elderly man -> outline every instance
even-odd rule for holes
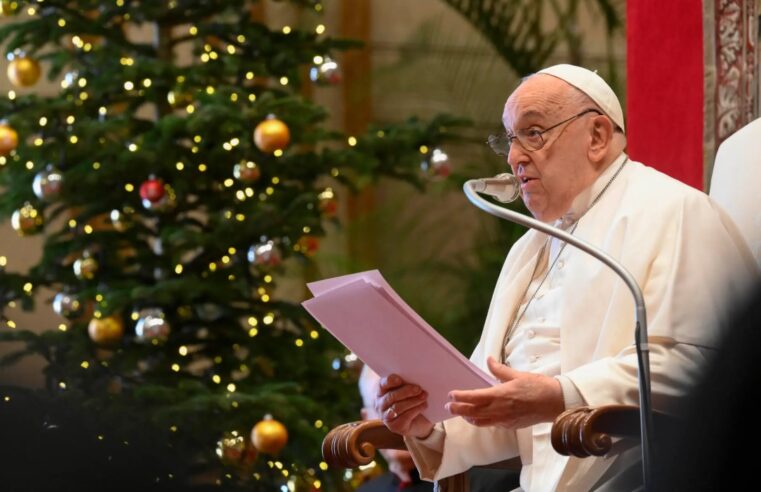
[[[404,435],[423,478],[432,479],[446,477],[478,465],[521,456],[521,489],[528,491],[633,490],[641,480],[637,442],[619,441],[607,457],[582,459],[559,456],[551,447],[549,435],[553,419],[566,409],[583,405],[638,404],[637,363],[633,340],[633,299],[624,284],[613,272],[589,256],[537,231],[528,231],[510,250],[496,287],[482,336],[471,359],[502,382],[488,389],[452,391],[447,406],[453,418],[434,426],[420,414],[427,404],[424,389],[395,375],[382,379],[376,406],[390,430]],[[503,156],[520,181],[522,199],[535,218],[553,224],[601,248],[624,264],[642,287],[647,308],[654,407],[667,411],[678,397],[687,391],[715,345],[727,298],[741,296],[748,277],[758,274],[747,247],[732,222],[707,196],[627,157],[624,118],[618,98],[598,75],[581,67],[558,64],[525,79],[508,99],[502,116],[506,134],[489,142]],[[678,138],[679,129],[674,127],[672,138]]]

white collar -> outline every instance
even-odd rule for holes
[[[565,230],[580,219],[583,214],[591,207],[593,200],[603,191],[627,157],[623,151],[595,180],[592,184],[578,194],[574,199],[568,211],[553,223],[555,226]]]

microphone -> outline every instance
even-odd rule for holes
[[[470,180],[467,183],[473,191],[491,196],[496,200],[502,203],[509,203],[515,201],[518,197],[520,193],[520,184],[517,178],[513,175],[509,173],[503,173],[490,178],[485,178]]]
[[[634,298],[635,310],[634,316],[635,320],[634,340],[637,354],[640,406],[640,428],[644,490],[652,491],[652,475],[651,470],[653,417],[652,412],[648,337],[646,309],[642,292],[634,276],[617,260],[598,247],[563,230],[509,209],[491,203],[476,194],[478,193],[488,194],[505,203],[513,200],[518,196],[519,182],[513,175],[506,173],[490,178],[468,180],[462,188],[469,201],[478,208],[490,214],[530,228],[538,230],[568,243],[602,262],[614,271],[625,283]]]

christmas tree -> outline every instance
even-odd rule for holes
[[[64,483],[136,489],[150,484],[167,488],[242,487],[251,490],[337,490],[348,487],[338,470],[330,470],[320,459],[320,441],[331,425],[356,418],[356,392],[343,349],[294,302],[279,297],[276,288],[289,262],[307,261],[319,246],[327,221],[336,221],[337,192],[387,175],[420,184],[421,151],[429,155],[428,172],[447,172],[446,164],[433,150],[459,122],[448,117],[370,128],[365,135],[348,136],[326,128],[327,111],[304,96],[307,85],[331,85],[341,80],[335,54],[356,44],[327,36],[317,16],[323,5],[311,0],[292,2],[312,15],[302,28],[271,29],[252,12],[252,2],[241,0],[98,1],[90,0],[39,0],[35,2],[2,2],[1,13],[14,18],[0,32],[9,59],[8,78],[18,89],[0,100],[0,212],[21,235],[46,234],[42,259],[28,272],[0,272],[0,340],[22,342],[24,347],[1,360],[6,366],[31,353],[46,358],[44,393],[7,387],[1,389],[2,457],[14,482],[42,490],[53,475]],[[33,303],[33,295],[41,286],[55,290],[52,306],[62,323],[40,334],[16,325],[10,314],[15,308],[48,309]],[[57,95],[41,97],[32,89],[42,74],[61,83]],[[29,473],[30,450],[45,463],[43,473]],[[14,260],[0,255],[0,270]]]

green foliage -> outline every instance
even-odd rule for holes
[[[50,0],[20,4],[37,8],[36,15],[18,17],[0,29],[0,42],[44,62],[49,79],[65,78],[60,92],[48,98],[32,94],[0,99],[0,113],[20,136],[17,150],[0,159],[0,216],[6,218],[26,202],[32,203],[48,222],[42,259],[24,275],[0,273],[0,301],[33,308],[28,285],[73,293],[86,307],[86,314],[71,321],[67,329],[36,334],[21,328],[0,331],[0,340],[24,345],[0,362],[6,366],[33,352],[46,358],[47,395],[24,396],[23,401],[49,406],[53,414],[80,407],[89,421],[78,427],[85,442],[98,433],[119,442],[133,438],[145,447],[173,453],[170,466],[183,468],[173,474],[179,488],[206,487],[219,481],[230,488],[279,487],[289,480],[271,460],[279,460],[294,478],[319,479],[329,491],[344,487],[340,473],[320,470],[320,441],[330,426],[356,417],[356,389],[349,371],[332,369],[332,360],[344,352],[296,303],[278,298],[276,287],[285,274],[282,265],[248,264],[248,248],[271,238],[285,261],[311,261],[303,241],[325,235],[321,194],[331,181],[356,190],[385,176],[404,180],[421,188],[418,148],[445,142],[464,121],[445,116],[371,128],[349,148],[344,134],[324,128],[327,111],[300,95],[303,70],[315,57],[357,45],[353,42],[315,35],[312,30],[274,31],[244,14],[250,3],[239,0],[179,0],[169,2]],[[277,457],[261,457],[245,471],[225,469],[214,454],[215,442],[232,429],[244,435],[268,413],[285,424],[290,433],[289,443]],[[272,113],[289,127],[292,140],[280,155],[257,147],[251,132]],[[88,321],[111,316],[123,321],[127,331],[115,346],[98,347],[88,335]],[[160,309],[171,330],[167,340],[140,340],[133,327],[146,308]],[[56,199],[41,199],[32,192],[32,181],[52,163],[63,174],[63,187]],[[172,200],[163,208],[145,208],[138,189],[151,176],[162,179]],[[88,253],[99,265],[93,278],[78,278],[71,265]],[[261,174],[254,183],[233,178],[235,164],[254,161]],[[156,42],[136,41],[127,26],[154,29]],[[132,225],[112,224],[108,217],[114,209],[126,215]],[[192,53],[192,63],[179,64],[174,55],[182,49]],[[163,473],[160,459],[136,476]],[[170,105],[170,92],[184,103]]]
[[[478,0],[445,0],[445,2],[467,19],[490,43],[505,62],[520,76],[531,74],[545,67],[550,58],[564,48],[567,52],[567,62],[579,65],[584,65],[582,36],[579,21],[581,12],[586,11],[603,21],[609,39],[623,27],[622,17],[623,3],[619,0]],[[608,62],[611,78],[615,79],[615,68],[612,51],[608,46]]]

